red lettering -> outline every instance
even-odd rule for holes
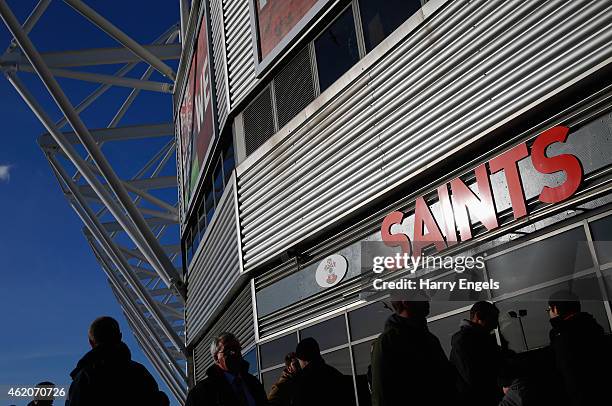
[[[531,157],[534,168],[539,172],[545,174],[550,174],[561,171],[566,173],[566,181],[559,186],[553,187],[544,186],[539,196],[540,201],[546,203],[555,203],[560,202],[566,199],[576,192],[582,180],[583,174],[582,166],[576,156],[569,154],[562,154],[552,157],[546,156],[546,149],[552,144],[559,142],[564,143],[569,133],[569,128],[562,126],[557,126],[543,132],[536,138],[531,148]]]
[[[450,182],[451,186],[453,203],[455,210],[455,215],[460,235],[462,242],[472,238],[471,223],[469,213],[473,214],[489,231],[498,227],[497,217],[488,175],[485,163],[475,169],[477,185],[480,198],[458,177]]]
[[[391,233],[391,227],[396,224],[401,224],[404,218],[404,213],[397,211],[393,211],[384,218],[381,228],[382,241],[389,247],[401,247],[403,252],[410,256],[411,251],[410,246],[410,240],[408,236],[402,233],[394,234]]]
[[[454,215],[452,206],[448,191],[448,187],[446,183],[442,186],[438,187],[437,191],[442,210],[445,227],[447,245],[450,246],[457,244],[457,235],[456,231]]]
[[[423,197],[418,197],[415,203],[415,217],[414,232],[413,255],[415,257],[420,257],[423,248],[429,245],[434,244],[437,250],[440,251],[446,248],[445,242],[438,225]],[[423,232],[425,227],[427,228],[427,233]]]
[[[529,155],[526,143],[522,143],[494,158],[489,161],[489,166],[491,173],[495,173],[503,169],[508,188],[514,216],[517,219],[527,215],[524,193],[517,164],[521,159],[525,158]]]

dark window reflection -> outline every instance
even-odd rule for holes
[[[303,339],[308,337],[312,337],[317,340],[322,351],[328,349],[342,345],[347,343],[348,341],[344,316],[339,316],[332,319],[325,321],[304,329],[300,333],[300,338]]]
[[[562,290],[570,290],[581,298],[582,310],[591,313],[602,327],[609,332],[609,327],[596,276],[594,275],[573,280],[560,284],[521,295],[498,302],[497,306],[500,310],[500,330],[512,349],[519,352],[544,346],[549,343],[549,332],[551,328],[546,310],[548,306],[548,298],[555,292]],[[519,310],[527,310],[527,315],[519,320],[511,317],[507,312],[514,311],[518,314]]]
[[[205,201],[206,221],[209,225],[211,221],[214,214],[214,212],[215,204],[213,195],[212,188],[209,182],[208,181],[205,190]]]
[[[597,254],[600,264],[603,264],[612,262],[612,216],[609,216],[590,223],[592,237],[594,241]]]
[[[452,335],[460,329],[461,320],[469,318],[469,311],[461,313],[428,323],[428,327],[431,333],[435,335],[439,339],[440,343],[446,354],[448,357],[450,355]]]
[[[249,368],[248,372],[256,377],[258,373],[257,356],[256,350],[255,348],[254,348],[247,353],[242,357],[249,363]]]
[[[387,0],[383,1],[377,0],[359,0],[359,4],[366,47],[368,52],[374,48],[421,7],[421,0]]]
[[[378,301],[353,311],[348,314],[351,336],[351,340],[354,341],[367,337],[382,333],[385,322],[392,312],[382,301]]]
[[[345,348],[322,355],[326,363],[334,367],[344,375],[344,380],[341,388],[329,388],[329,390],[339,390],[351,397],[353,399],[349,402],[354,405],[355,404],[354,395],[354,389],[352,371],[349,349]]]
[[[215,198],[216,205],[218,205],[224,190],[223,174],[222,169],[221,160],[219,160],[215,169],[213,177],[213,182]]]
[[[273,384],[277,382],[281,375],[284,367],[281,367],[276,369],[262,373],[262,383],[264,387],[266,393],[269,393]]]
[[[485,263],[490,277],[500,283],[500,289],[491,291],[494,296],[516,291],[531,286],[575,273],[592,267],[592,259],[586,241],[586,236],[582,226],[562,233],[494,258]]]
[[[326,89],[359,60],[359,54],[352,9],[349,7],[346,11],[341,14],[339,18],[326,29],[314,42],[320,87],[321,93]]]
[[[223,157],[223,164],[224,182],[226,186],[233,170],[235,166],[234,152],[232,142],[225,151]]]
[[[285,355],[290,352],[294,352],[297,344],[297,338],[295,333],[290,333],[290,334],[264,344],[260,345],[260,356],[262,369],[264,369],[279,364],[283,364]]]

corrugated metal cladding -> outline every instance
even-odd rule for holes
[[[206,369],[214,363],[210,352],[210,346],[214,337],[223,332],[232,332],[240,341],[243,348],[247,348],[254,343],[254,322],[250,288],[248,285],[238,296],[221,317],[198,343],[194,349],[194,360],[195,376],[196,382],[202,380],[206,375]]]
[[[354,81],[289,134],[257,161],[241,171],[238,182],[245,270],[252,269],[267,259],[278,255],[302,239],[346,216],[375,197],[418,175],[418,170],[438,162],[451,154],[453,150],[475,140],[531,106],[558,92],[591,69],[610,63],[612,31],[612,3],[608,0],[540,1],[536,2],[491,0],[465,1],[449,2],[433,16],[403,38],[388,52],[357,74]],[[406,29],[417,15],[398,30]]]
[[[212,34],[212,46],[214,66],[217,101],[217,107],[219,122],[219,128],[223,129],[227,119],[229,108],[229,103],[227,83],[227,70],[225,56],[224,26],[223,21],[223,9],[221,0],[210,0],[210,14]]]
[[[225,43],[227,55],[227,67],[229,78],[229,91],[231,108],[249,92],[257,83],[255,76],[255,62],[252,41],[252,36],[250,18],[249,0],[222,0],[225,39]]]
[[[219,305],[238,281],[240,274],[240,257],[236,210],[235,177],[226,189],[216,209],[215,216],[208,228],[200,245],[199,252],[193,260],[187,276],[186,327],[187,345],[190,345],[193,340],[203,327],[216,312]]]

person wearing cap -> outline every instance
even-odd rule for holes
[[[604,329],[597,322],[591,314],[581,311],[581,305],[579,297],[569,291],[560,291],[554,293],[549,299],[547,311],[549,315],[552,328],[549,334],[551,347],[554,357],[554,366],[559,378],[559,390],[564,390],[573,406],[586,406],[604,404],[604,399],[610,400],[610,396],[605,396],[604,392],[610,375],[603,372],[609,371],[611,359],[610,349],[604,342]]]
[[[355,404],[353,391],[347,391],[349,381],[343,374],[336,369],[325,362],[321,355],[318,342],[314,338],[310,337],[304,339],[299,342],[296,348],[296,356],[300,364],[301,370],[297,377],[295,384],[295,389],[292,406],[347,406]]]
[[[383,332],[375,342],[372,357],[372,406],[403,406],[412,405],[443,406],[454,405],[456,400],[456,392],[455,388],[456,372],[446,356],[438,338],[428,331],[426,317],[429,313],[429,301],[424,294],[422,297],[415,297],[410,300],[395,300],[391,302],[395,313],[387,319]]]
[[[458,371],[458,377],[457,386],[462,404],[477,406],[495,405],[500,401],[503,395],[502,390],[497,381],[497,374],[501,365],[502,348],[497,344],[496,337],[492,333],[498,326],[499,311],[495,305],[486,301],[479,301],[470,308],[470,319],[461,321],[460,330],[451,337],[451,346],[450,360]]]

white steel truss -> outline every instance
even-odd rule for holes
[[[47,132],[39,137],[38,142],[67,200],[84,224],[84,234],[107,279],[112,291],[120,305],[139,345],[180,403],[184,403],[187,391],[184,309],[185,289],[182,277],[177,184],[175,161],[176,146],[173,123],[145,123],[127,126],[119,124],[142,90],[168,94],[170,105],[176,72],[165,62],[180,59],[181,47],[177,42],[182,35],[188,12],[187,1],[179,1],[181,23],[171,27],[150,45],[138,43],[89,6],[78,0],[63,0],[122,46],[72,51],[68,50],[40,53],[30,39],[29,33],[46,11],[51,0],[40,0],[24,23],[20,24],[5,0],[0,0],[0,16],[14,38],[0,59],[0,69],[43,125]],[[104,145],[138,141],[159,143],[165,137],[166,141],[143,166],[135,164],[129,176],[120,176],[102,151]],[[81,113],[114,86],[132,88],[128,96],[119,100],[117,109],[105,128],[90,129],[82,122]],[[54,121],[19,77],[19,72],[36,74],[62,113],[61,119]],[[61,77],[101,84],[74,107],[55,77]],[[124,64],[113,74],[78,71],[73,68],[98,66],[110,64]],[[130,72],[143,62],[148,67],[139,78],[129,77]],[[155,70],[163,75],[163,81],[149,80]],[[70,124],[71,131],[63,129]]]

